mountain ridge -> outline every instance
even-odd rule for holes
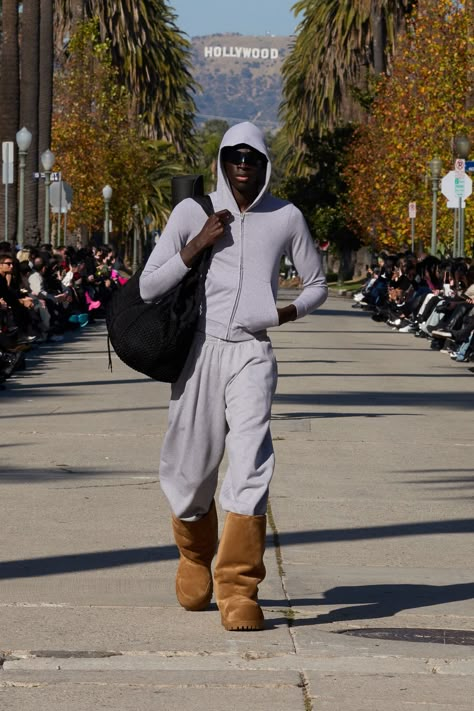
[[[197,124],[216,118],[226,120],[230,125],[242,121],[252,121],[265,130],[276,130],[279,126],[278,110],[282,99],[282,83],[281,68],[284,60],[288,55],[293,38],[289,36],[258,35],[244,35],[237,33],[220,33],[191,37],[193,77],[201,88],[196,92]]]

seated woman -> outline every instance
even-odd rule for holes
[[[30,312],[33,308],[33,300],[27,295],[22,293],[19,287],[17,279],[14,276],[15,259],[8,254],[0,254],[0,296],[3,305],[2,312],[2,331],[14,334],[17,342],[26,342],[29,340],[34,340],[33,327],[33,320]]]

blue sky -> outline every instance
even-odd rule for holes
[[[293,33],[297,23],[290,9],[296,0],[168,0],[168,5],[173,8],[178,17],[177,24],[180,29],[191,37],[218,33],[235,32],[247,35],[263,35],[268,32],[275,35],[289,35]]]

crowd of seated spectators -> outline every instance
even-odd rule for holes
[[[106,245],[77,249],[70,246],[55,248],[50,244],[44,244],[39,247],[25,245],[21,250],[15,250],[9,242],[0,242],[0,385],[15,372],[26,367],[25,353],[45,343],[54,343],[62,341],[66,332],[84,327],[93,320],[104,317],[107,303],[115,289],[127,279],[123,263],[119,260],[110,246]]]
[[[360,291],[354,294],[353,308],[361,308],[370,312],[373,320],[384,322],[391,328],[401,333],[410,333],[417,337],[427,339],[431,348],[447,354],[457,362],[474,361],[474,260],[464,258],[442,259],[429,256],[419,260],[411,253],[393,255],[381,254],[376,263],[368,270],[366,283]]]

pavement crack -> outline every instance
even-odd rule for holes
[[[303,695],[304,711],[313,711],[313,707],[310,693],[309,680],[305,672],[299,672],[300,682],[299,686],[302,689]]]
[[[81,650],[74,651],[62,650],[33,650],[28,653],[30,657],[37,658],[69,659],[99,659],[117,656],[122,656],[122,652],[115,651],[95,650],[97,651]]]
[[[267,518],[273,535],[273,544],[276,560],[278,572],[284,596],[288,606],[287,610],[283,611],[284,616],[286,617],[287,623],[295,654],[297,653],[297,647],[296,642],[292,628],[292,624],[295,614],[287,588],[286,583],[286,574],[284,568],[278,529],[277,529],[270,502],[268,504]]]
[[[278,571],[284,596],[288,606],[287,610],[283,611],[287,621],[288,629],[295,655],[298,655],[298,649],[295,631],[293,627],[293,622],[296,612],[292,606],[291,599],[286,584],[286,575],[283,564],[283,559],[278,530],[276,524],[271,506],[270,500],[268,506],[267,516],[270,527],[272,531],[274,548]],[[304,711],[313,711],[313,707],[311,699],[309,679],[304,671],[299,671],[300,683],[299,685],[302,690],[303,696]]]
[[[13,654],[9,652],[4,652],[0,651],[0,672],[4,670],[4,666],[5,662],[14,661],[20,660],[19,659],[19,657],[18,657]]]

